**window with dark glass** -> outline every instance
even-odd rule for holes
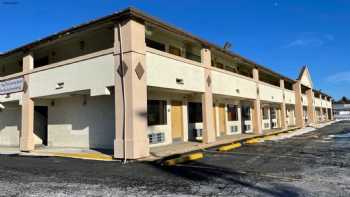
[[[263,109],[262,107],[263,119],[265,120],[269,119],[268,110],[268,108],[264,107]]]
[[[49,64],[49,58],[50,57],[46,56],[45,57],[34,59],[34,67],[36,68],[44,66]]]
[[[216,67],[222,69],[224,69],[224,65],[222,63],[218,62],[216,62]]]
[[[200,103],[189,103],[188,106],[188,113],[189,123],[198,123],[202,122],[202,104]]]
[[[276,110],[274,109],[269,110],[271,111],[271,119],[276,119]]]
[[[163,44],[159,42],[153,40],[147,39],[146,40],[146,46],[152,48],[165,52],[165,44]]]
[[[149,100],[147,104],[147,113],[148,125],[166,125],[167,123],[167,114],[166,105],[166,101],[158,100]]]
[[[248,106],[242,106],[242,118],[245,120],[251,120],[250,109],[250,107]]]
[[[175,47],[173,46],[169,46],[169,53],[177,56],[181,56],[181,52],[180,48]]]
[[[238,106],[236,105],[227,105],[228,121],[238,121]]]
[[[192,60],[199,62],[201,62],[201,56],[197,55],[190,51],[186,51],[186,58]]]

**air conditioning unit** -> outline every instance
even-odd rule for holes
[[[158,132],[160,133],[152,133],[148,135],[149,139],[149,143],[151,144],[155,144],[162,143],[165,141],[165,134],[162,132]]]
[[[251,129],[251,125],[249,124],[245,124],[244,127],[245,132],[246,131],[250,131]]]
[[[194,130],[195,137],[197,138],[198,137],[202,137],[203,131],[203,129],[196,128],[192,129]]]

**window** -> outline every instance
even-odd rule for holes
[[[178,48],[173,46],[169,46],[169,53],[177,56],[181,56],[181,50]]]
[[[250,109],[250,107],[248,106],[242,106],[242,116],[244,120],[251,120]]]
[[[227,66],[226,65],[225,70],[235,73],[237,73],[237,70],[235,66]]]
[[[276,115],[276,109],[271,109],[271,119],[276,119],[277,118]]]
[[[36,68],[44,66],[49,64],[49,60],[48,56],[44,56],[46,57],[34,59],[34,67]]]
[[[166,101],[158,100],[150,100],[148,101],[147,110],[148,110],[147,113],[148,125],[166,125],[167,123],[167,114],[166,105]]]
[[[165,45],[161,43],[148,39],[146,39],[146,46],[152,48],[165,52]]]
[[[237,105],[229,105],[231,104],[227,105],[228,121],[238,121],[238,109]]]
[[[216,65],[215,65],[217,68],[224,69],[224,65],[222,63],[216,62]]]
[[[188,106],[188,113],[189,123],[197,123],[202,122],[202,104],[200,103],[189,103]]]
[[[194,61],[201,62],[201,56],[195,54],[189,51],[186,51],[186,58]]]
[[[269,119],[268,108],[264,107],[263,109],[262,107],[263,119],[265,120]]]

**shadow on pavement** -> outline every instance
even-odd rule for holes
[[[302,193],[302,191],[298,188],[293,187],[280,184],[272,187],[273,188],[267,188],[256,185],[262,178],[258,176],[250,175],[229,169],[201,163],[202,162],[192,162],[188,165],[172,166],[163,166],[156,162],[150,163],[150,164],[150,165],[167,173],[195,182],[206,182],[210,184],[218,178],[224,180],[226,186],[230,186],[235,185],[248,188],[261,193],[265,195],[276,196],[281,196],[294,197],[299,196],[299,192]],[[243,179],[252,179],[255,180],[250,182]]]

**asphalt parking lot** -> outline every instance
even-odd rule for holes
[[[203,159],[171,167],[165,167],[156,162],[149,163],[145,162],[136,162],[123,165],[118,162],[102,162],[50,157],[46,158],[20,157],[15,155],[5,156],[0,156],[0,196],[142,196],[166,195],[223,196],[350,196],[350,138],[339,136],[329,136],[350,132],[350,122],[340,122],[303,135],[279,141],[267,141],[262,143],[247,145],[229,152],[221,153],[213,149],[205,150]]]

